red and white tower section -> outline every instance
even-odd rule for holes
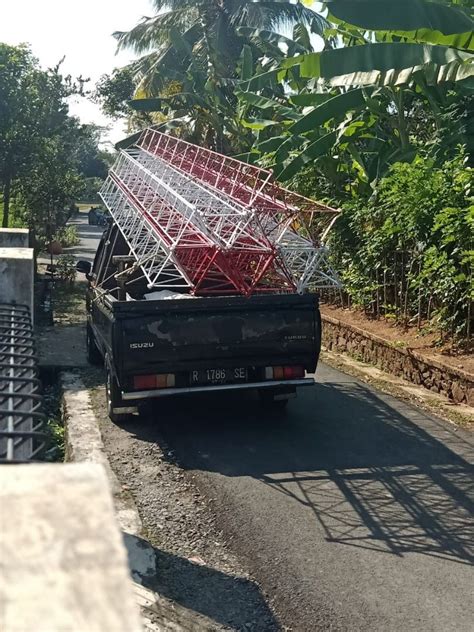
[[[339,279],[329,264],[326,237],[339,211],[284,189],[273,180],[271,172],[192,144],[150,128],[143,131],[135,145],[121,151],[100,193],[135,262],[134,269],[139,267],[149,289],[169,289],[198,295],[253,294],[267,292],[297,292],[339,286]]]

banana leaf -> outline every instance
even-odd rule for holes
[[[412,73],[425,67],[432,68],[450,66],[449,79],[444,71],[437,74],[432,72],[432,81],[460,80],[470,76],[474,55],[467,52],[444,46],[413,43],[391,42],[366,44],[302,55],[284,60],[280,66],[285,69],[299,64],[302,77],[323,78],[338,86],[365,85],[399,85],[410,80]],[[254,78],[256,83],[263,83],[263,74]]]
[[[305,53],[312,49],[308,48],[296,41],[273,31],[262,29],[258,29],[250,27],[238,27],[236,30],[239,35],[249,40],[258,46],[264,43],[268,43],[275,47],[278,47],[282,44],[287,46],[291,54]]]
[[[278,179],[282,181],[288,180],[295,175],[309,162],[327,153],[335,144],[337,136],[336,132],[332,131],[309,144],[304,151],[290,161],[284,168],[284,169],[278,172]]]
[[[314,129],[329,120],[344,114],[350,110],[358,109],[365,106],[364,90],[360,89],[356,89],[333,97],[317,107],[303,117],[289,128],[290,132],[296,134],[303,134]]]
[[[260,109],[274,109],[276,114],[288,118],[298,120],[301,115],[293,109],[284,105],[277,101],[251,92],[244,92],[236,91],[236,95],[239,99],[241,101]]]
[[[474,20],[463,10],[450,4],[444,4],[420,0],[357,0],[326,0],[325,4],[331,16],[349,24],[371,30],[403,30],[407,31],[425,28],[439,31],[444,34],[464,33],[474,29]]]

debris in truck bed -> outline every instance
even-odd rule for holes
[[[185,294],[177,292],[174,292],[170,290],[161,290],[144,294],[144,300],[165,300],[184,299],[197,298],[190,294]]]

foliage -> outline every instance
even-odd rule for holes
[[[101,204],[101,199],[98,193],[104,181],[100,178],[94,177],[90,177],[83,180],[83,189],[81,195],[81,200],[90,204]]]
[[[474,149],[468,128],[472,106],[472,88],[474,77],[473,31],[474,21],[469,13],[462,8],[417,0],[407,4],[405,12],[401,10],[398,3],[381,3],[377,0],[365,0],[356,4],[338,0],[326,2],[330,24],[324,34],[326,43],[334,41],[338,44],[333,48],[326,46],[321,50],[276,59],[271,71],[255,75],[241,84],[240,100],[247,102],[249,93],[254,98],[253,109],[246,112],[259,120],[262,110],[274,126],[259,129],[252,158],[272,166],[281,181],[290,180],[311,164],[321,172],[325,171],[331,157],[337,160],[339,169],[333,175],[356,195],[369,195],[394,162],[414,160],[420,146],[429,140],[434,153],[440,157],[447,138],[441,139],[443,127],[446,132],[447,113],[454,110],[457,120],[464,118],[463,139],[452,124],[447,140],[450,151],[460,142],[466,142],[469,150]],[[285,86],[284,100],[273,104],[255,101],[256,97],[270,91],[276,83]],[[288,122],[288,108],[293,110],[293,122]]]
[[[61,281],[67,282],[71,284],[75,281],[76,275],[76,265],[74,256],[68,254],[64,254],[59,256],[56,261],[56,274],[57,278]]]
[[[167,123],[170,128],[177,128],[191,139],[224,151],[241,150],[251,146],[251,134],[239,124],[238,102],[235,95],[235,84],[240,77],[264,70],[265,62],[263,58],[253,60],[254,39],[266,42],[266,50],[282,54],[277,44],[286,39],[278,29],[297,25],[300,40],[304,39],[303,30],[309,43],[307,28],[316,33],[321,33],[325,20],[298,1],[280,0],[257,2],[250,0],[227,0],[217,3],[212,0],[157,0],[153,3],[158,14],[144,20],[129,32],[116,33],[120,48],[130,48],[143,55],[138,61],[102,81],[99,86],[99,93],[105,110],[117,114],[127,113],[124,103],[130,91],[130,75],[135,85],[133,106],[144,118],[149,111],[148,119],[158,123]],[[299,44],[298,52],[306,52],[307,48]],[[248,29],[245,34],[240,28]]]
[[[472,254],[472,201],[469,187],[474,161],[474,50],[472,5],[466,0],[436,2],[413,0],[399,2],[328,0],[321,5],[309,2],[230,0],[155,0],[156,16],[145,19],[130,32],[116,34],[120,47],[132,48],[142,56],[137,62],[104,80],[99,89],[105,111],[128,116],[133,127],[153,123],[193,141],[273,169],[275,176],[292,189],[344,208],[331,236],[335,262],[342,275],[349,300],[376,316],[391,315],[405,322],[426,320],[446,333],[469,337],[471,332]]]
[[[346,292],[350,295],[352,303],[361,307],[374,316],[392,314],[407,324],[412,318],[419,323],[426,318],[446,333],[469,337],[472,325],[471,302],[474,297],[473,263],[474,207],[472,170],[466,168],[464,152],[459,152],[457,156],[440,167],[435,167],[432,159],[418,158],[411,164],[398,163],[392,166],[388,174],[380,183],[377,193],[368,201],[358,199],[344,203],[342,220],[335,225],[331,241],[334,260],[340,270]]]
[[[54,236],[53,240],[59,241],[62,247],[72,247],[77,245],[81,242],[78,233],[76,225],[68,225],[59,229]]]
[[[109,152],[103,150],[99,147],[103,130],[102,128],[93,124],[83,124],[74,130],[74,137],[75,145],[73,149],[74,153],[71,157],[77,165],[78,172],[85,178],[97,178],[103,180],[107,177],[108,170],[114,160],[114,156]]]
[[[65,427],[62,419],[61,408],[62,393],[59,379],[44,379],[47,376],[42,376],[43,378],[43,410],[47,420],[44,429],[46,436],[47,449],[44,460],[52,462],[63,461],[65,449]]]
[[[43,140],[42,161],[38,160],[31,167],[27,176],[22,179],[19,185],[20,189],[18,198],[21,204],[20,215],[37,240],[43,237],[48,238],[54,234],[58,228],[65,225],[71,214],[70,204],[81,195],[83,188],[83,182],[77,170],[72,169],[68,159],[70,155],[68,144],[69,138],[57,137]]]
[[[132,71],[130,67],[116,69],[109,75],[103,75],[97,83],[94,98],[101,106],[105,114],[115,119],[129,115],[130,111],[128,103],[133,97],[135,90]]]
[[[136,89],[136,83],[134,79],[133,65],[122,68],[115,69],[111,74],[102,76],[96,85],[94,96],[94,101],[100,105],[104,113],[114,119],[127,118],[128,131],[139,129],[154,122],[148,113],[136,112],[130,107],[130,102],[134,97]]]
[[[9,213],[12,194],[12,188],[15,178],[27,169],[30,159],[29,149],[37,137],[36,121],[35,114],[40,105],[37,98],[29,100],[37,78],[34,72],[34,61],[27,47],[11,47],[0,43],[0,184],[2,188],[3,214],[2,226],[7,227],[10,221]]]
[[[365,0],[356,4],[342,0],[326,0],[330,19],[337,23],[348,24],[368,30],[384,32],[389,35],[392,31],[398,38],[452,46],[457,48],[474,50],[474,43],[472,39],[472,32],[473,24],[468,14],[461,8],[454,6],[455,2],[448,2],[444,5],[440,3],[427,2],[423,0],[400,0],[396,3],[373,0]],[[470,6],[466,1],[466,7]]]
[[[45,242],[68,220],[73,200],[81,194],[85,177],[105,177],[110,156],[99,149],[101,129],[93,125],[83,125],[75,118],[69,115],[67,101],[72,95],[82,93],[84,81],[80,78],[75,81],[61,74],[61,65],[43,71],[27,47],[14,47],[0,43],[0,182],[3,211],[3,227],[12,224],[12,212],[14,222],[30,228],[37,245]]]

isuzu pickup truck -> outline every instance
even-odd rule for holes
[[[241,296],[198,297],[166,291],[148,295],[137,279],[123,274],[128,262],[127,257],[111,250],[119,241],[111,235],[117,228],[113,225],[104,233],[93,264],[79,260],[77,269],[86,274],[89,282],[87,300],[87,342],[88,358],[91,363],[104,363],[106,372],[106,390],[108,413],[113,422],[118,422],[138,411],[139,404],[147,400],[205,392],[211,397],[215,392],[256,389],[264,405],[282,409],[290,398],[295,397],[297,388],[314,385],[314,379],[305,375],[315,371],[320,350],[321,324],[317,296],[313,294],[257,294],[248,298]]]

